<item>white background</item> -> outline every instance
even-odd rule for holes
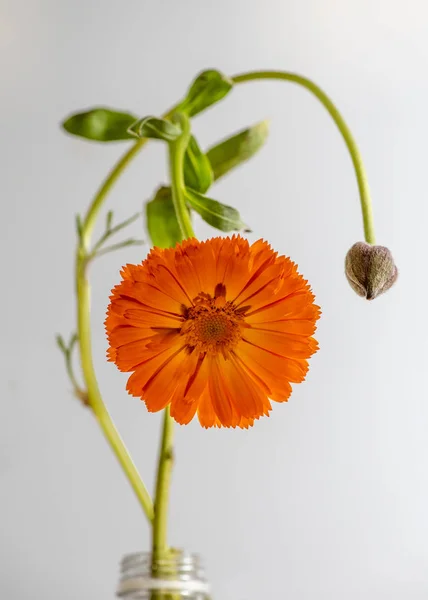
[[[75,315],[73,289],[74,215],[85,210],[99,183],[127,145],[100,145],[65,136],[58,123],[70,112],[100,104],[132,111],[139,115],[158,114],[180,98],[195,74],[212,66],[230,74],[257,68],[289,69],[316,80],[338,104],[360,144],[372,189],[378,241],[392,248],[401,274],[395,289],[371,304],[360,299],[350,290],[342,272],[345,252],[363,236],[356,183],[346,147],[326,111],[305,91],[285,82],[241,85],[229,98],[194,121],[194,130],[204,147],[238,129],[269,116],[272,129],[269,143],[257,157],[213,188],[211,195],[237,207],[254,231],[250,238],[267,237],[278,251],[292,256],[311,283],[324,312],[317,335],[321,348],[312,361],[307,382],[296,387],[289,405],[276,405],[270,418],[259,421],[251,431],[202,430],[197,422],[177,430],[177,464],[174,476],[170,542],[203,555],[217,600],[260,600],[268,597],[295,600],[412,600],[428,598],[428,462],[426,245],[428,146],[428,8],[425,0],[281,0],[250,1],[2,0],[0,22],[1,307],[0,522],[0,597],[9,600],[113,600],[121,555],[149,547],[148,529],[134,496],[90,413],[73,398],[54,339],[56,331],[69,335]],[[126,377],[106,362],[103,322],[109,292],[123,263],[141,261],[148,248],[129,248],[99,261],[92,270],[95,362],[105,400],[151,489],[160,419],[124,392]],[[166,175],[163,144],[152,143],[133,164],[107,201],[119,220],[136,212]],[[198,220],[197,231],[202,238],[214,233]],[[141,225],[134,224],[132,234],[141,235]]]

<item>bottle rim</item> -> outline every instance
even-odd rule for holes
[[[178,593],[195,594],[202,594],[208,597],[210,592],[210,587],[206,579],[200,556],[194,553],[189,553],[178,550],[169,556],[153,561],[152,552],[136,552],[125,555],[121,562],[121,577],[117,591],[117,596],[121,597],[129,594],[147,591],[174,591]]]

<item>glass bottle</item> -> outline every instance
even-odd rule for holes
[[[117,593],[117,597],[130,600],[210,600],[209,585],[206,580],[204,570],[198,555],[185,553],[177,550],[171,557],[153,561],[151,553],[138,553],[126,555],[123,559],[121,565],[121,575]]]

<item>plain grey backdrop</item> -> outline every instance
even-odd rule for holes
[[[313,359],[307,381],[296,388],[288,405],[276,405],[269,419],[262,419],[250,431],[202,430],[197,422],[177,430],[177,465],[174,475],[170,533],[172,544],[203,554],[216,600],[290,599],[411,600],[428,598],[428,524],[427,291],[426,270],[428,82],[428,8],[425,0],[276,0],[254,1],[0,0],[1,329],[0,500],[0,598],[9,599],[113,600],[121,555],[150,547],[148,529],[134,496],[90,413],[73,398],[53,335],[72,332],[75,315],[73,281],[74,215],[84,211],[103,177],[125,149],[126,144],[101,145],[67,137],[58,125],[69,112],[102,104],[142,115],[158,114],[180,98],[198,71],[212,67],[231,75],[249,69],[272,68],[296,71],[314,79],[330,94],[346,118],[360,145],[372,190],[378,242],[391,247],[401,272],[398,284],[387,295],[370,304],[353,295],[342,273],[347,248],[363,237],[355,176],[344,143],[326,111],[305,91],[287,83],[257,83],[240,86],[226,100],[194,121],[194,130],[204,147],[240,128],[270,117],[271,139],[259,155],[215,187],[211,195],[238,208],[253,230],[250,239],[268,238],[278,251],[292,256],[312,285],[323,311],[318,333],[321,350]],[[92,269],[94,355],[103,396],[151,489],[160,420],[124,391],[126,377],[106,362],[103,323],[109,292],[123,263],[141,261],[148,248],[131,248],[99,260]],[[137,212],[166,175],[164,145],[153,143],[137,159],[110,196],[106,208],[114,208],[118,219]],[[197,233],[205,238],[214,232],[198,220]],[[145,235],[135,223],[132,235]]]

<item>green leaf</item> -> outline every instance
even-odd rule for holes
[[[59,334],[57,334],[56,337],[56,342],[59,348],[65,355],[68,353],[68,349],[64,341],[63,337]]]
[[[107,223],[108,227],[106,229],[106,234],[108,234],[107,238],[108,237],[115,234],[141,218],[141,212],[138,212],[133,215],[127,219],[122,222],[119,223],[113,227],[111,227],[111,221]]]
[[[78,340],[78,336],[76,332],[75,332],[71,335],[68,347],[70,352],[71,352],[74,346],[77,342]]]
[[[195,138],[191,136],[184,158],[184,179],[187,186],[200,192],[205,193],[213,183],[213,174],[210,162],[205,154],[201,150]]]
[[[206,70],[199,74],[190,87],[186,96],[179,106],[179,110],[183,111],[190,117],[196,115],[210,106],[216,103],[226,96],[232,88],[233,84],[232,80],[227,77],[217,70]]]
[[[113,212],[110,210],[106,217],[106,229],[104,233],[96,243],[93,247],[91,254],[92,257],[99,254],[100,249],[110,237],[111,237],[134,222],[141,217],[141,213],[139,212],[133,215],[129,218],[113,227],[112,228]]]
[[[144,240],[134,239],[136,238],[131,238],[120,242],[103,248],[99,250],[92,254],[92,258],[97,258],[106,254],[131,246],[140,246],[144,244]]]
[[[147,228],[151,239],[154,246],[165,248],[175,246],[176,243],[181,241],[182,237],[179,225],[178,224],[172,199],[171,188],[163,186],[157,190],[154,198],[146,204]]]
[[[114,214],[112,210],[110,210],[107,212],[106,219],[106,231],[110,232],[112,224],[113,220]]]
[[[62,123],[63,128],[69,133],[81,137],[91,140],[106,142],[133,139],[127,130],[135,121],[137,117],[131,114],[112,110],[102,107],[98,107],[86,112],[73,114]]]
[[[234,208],[223,204],[215,200],[208,198],[192,189],[186,188],[186,198],[192,208],[208,223],[215,228],[225,232],[240,230],[244,230],[249,231],[246,226],[242,221],[239,212]]]
[[[75,218],[76,230],[77,235],[79,240],[81,241],[82,240],[83,228],[82,219],[80,214],[76,214]]]
[[[269,132],[268,121],[263,121],[247,129],[243,130],[209,149],[206,154],[211,165],[215,181],[256,154],[258,150],[262,147],[266,140]]]
[[[128,129],[128,132],[135,137],[142,138],[160,139],[169,142],[176,140],[182,133],[181,128],[177,125],[170,122],[165,119],[149,116],[138,120],[131,125]]]

